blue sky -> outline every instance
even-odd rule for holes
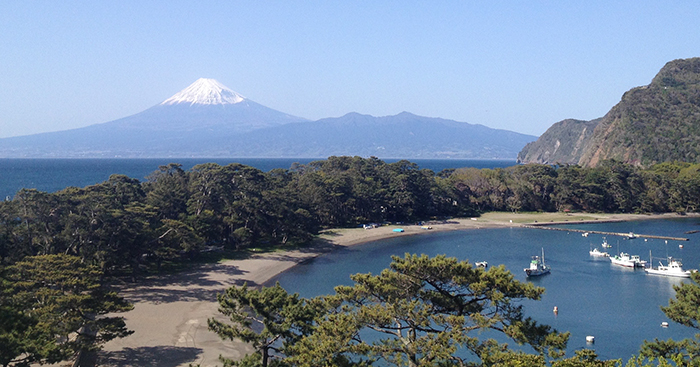
[[[0,2],[0,137],[70,129],[109,121],[137,113],[170,97],[200,77],[213,78],[246,97],[274,109],[310,119],[342,116],[350,111],[384,117],[405,111],[424,116],[439,117],[540,136],[551,124],[566,118],[591,119],[603,116],[632,87],[648,84],[666,61],[700,56],[700,6],[694,1],[128,1],[54,1],[6,0]]]

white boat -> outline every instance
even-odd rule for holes
[[[609,258],[612,264],[628,267],[636,268],[637,267],[646,267],[646,261],[640,259],[639,255],[630,255],[626,253],[620,253],[619,255],[611,256]]]
[[[613,246],[608,243],[606,238],[603,238],[603,242],[601,246],[604,248],[610,248]]]
[[[674,259],[670,257],[668,259],[667,265],[663,265],[660,261],[658,268],[645,268],[645,272],[648,274],[676,277],[689,278],[693,272],[695,272],[698,270],[683,270],[681,261],[678,259]]]
[[[583,238],[584,237],[588,237],[589,233],[590,232],[584,232],[586,233],[582,233]]]
[[[532,256],[532,260],[531,260],[529,268],[523,269],[528,277],[545,275],[550,273],[550,267],[545,264],[544,259],[544,251],[542,248],[542,256]]]
[[[475,262],[475,264],[477,267],[486,269],[488,266],[488,262],[486,261],[482,261],[478,262]]]
[[[589,253],[591,256],[598,257],[609,257],[609,254],[606,252],[602,252],[597,249],[598,248],[593,248],[595,249],[589,251]]]

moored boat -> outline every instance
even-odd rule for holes
[[[613,246],[608,243],[606,238],[604,236],[603,241],[603,242],[601,246],[604,248],[610,248]]]
[[[697,271],[696,269],[688,270],[683,270],[682,265],[680,259],[673,259],[672,257],[668,257],[667,266],[660,262],[658,267],[654,268],[653,267],[645,268],[645,272],[648,274],[657,275],[669,276],[674,277],[689,278],[693,272]]]
[[[609,257],[609,253],[600,251],[596,248],[593,248],[595,249],[589,251],[590,256],[599,257]]]
[[[646,261],[640,259],[639,255],[630,255],[623,252],[618,255],[610,256],[609,258],[612,264],[628,267],[636,268],[637,267],[646,267]]]
[[[532,256],[532,260],[531,260],[529,268],[523,269],[528,277],[545,275],[550,273],[550,267],[545,264],[544,259],[544,251],[542,248],[542,256]]]

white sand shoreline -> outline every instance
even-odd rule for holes
[[[100,354],[100,366],[187,366],[191,363],[204,367],[222,365],[218,360],[219,354],[230,358],[239,358],[253,350],[239,341],[223,341],[207,328],[207,318],[220,316],[217,309],[216,295],[233,285],[247,283],[251,286],[260,286],[292,267],[339,246],[352,246],[398,236],[416,235],[444,231],[489,228],[515,227],[536,221],[540,223],[560,223],[584,221],[594,223],[598,221],[656,219],[680,217],[675,214],[651,215],[619,214],[572,214],[550,213],[523,214],[503,213],[488,213],[482,217],[474,219],[464,218],[429,223],[432,229],[423,229],[418,225],[394,225],[365,230],[361,228],[328,230],[323,232],[312,246],[306,249],[257,254],[243,260],[229,260],[216,264],[206,264],[180,273],[151,277],[137,284],[121,286],[120,294],[135,304],[134,310],[124,314],[128,328],[135,331],[131,336],[109,342]],[[392,232],[396,228],[401,228],[405,231],[401,233]]]

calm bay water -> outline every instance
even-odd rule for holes
[[[580,233],[572,232],[514,228],[510,229],[485,229],[435,233],[416,236],[403,236],[336,251],[293,268],[276,278],[288,292],[296,292],[305,297],[333,293],[333,286],[341,284],[351,285],[349,274],[370,272],[376,274],[389,265],[391,255],[402,256],[406,253],[427,254],[432,256],[442,254],[472,261],[488,261],[490,265],[503,264],[521,281],[530,281],[547,289],[541,300],[523,302],[526,315],[560,330],[571,332],[567,355],[573,355],[573,350],[592,347],[603,359],[626,358],[638,352],[643,340],[693,337],[696,330],[676,324],[667,319],[660,309],[674,294],[673,286],[689,280],[647,275],[642,269],[635,270],[612,265],[606,258],[598,259],[589,256],[588,252],[594,245],[600,249],[604,237],[592,234],[583,238]],[[648,260],[650,249],[655,257],[681,257],[686,268],[698,268],[700,264],[699,234],[684,234],[688,230],[700,229],[700,218],[683,218],[679,219],[567,226],[571,228],[619,232],[629,232],[691,238],[689,242],[655,240],[607,238],[612,247],[606,250],[611,253],[628,252]],[[546,261],[553,269],[551,274],[538,278],[526,278],[522,268],[528,267],[530,256],[539,254],[544,247]],[[586,344],[586,335],[595,335],[595,344]],[[671,327],[665,328],[660,326],[663,321],[668,321]],[[560,311],[554,316],[553,309],[556,305]]]
[[[214,159],[196,158],[159,158],[157,159],[0,159],[0,198],[12,198],[16,192],[23,188],[33,188],[47,192],[55,192],[70,186],[83,187],[106,181],[111,174],[123,174],[143,181],[151,173],[157,170],[159,166],[171,163],[180,163],[186,171],[199,164],[212,162],[222,165],[233,163],[239,163],[257,168],[263,171],[269,171],[276,168],[289,169],[295,162],[305,164],[322,158],[219,158]],[[438,172],[444,169],[465,167],[484,168],[508,167],[517,164],[514,160],[419,159],[418,159],[412,161],[420,166]],[[384,159],[388,164],[399,159]]]

